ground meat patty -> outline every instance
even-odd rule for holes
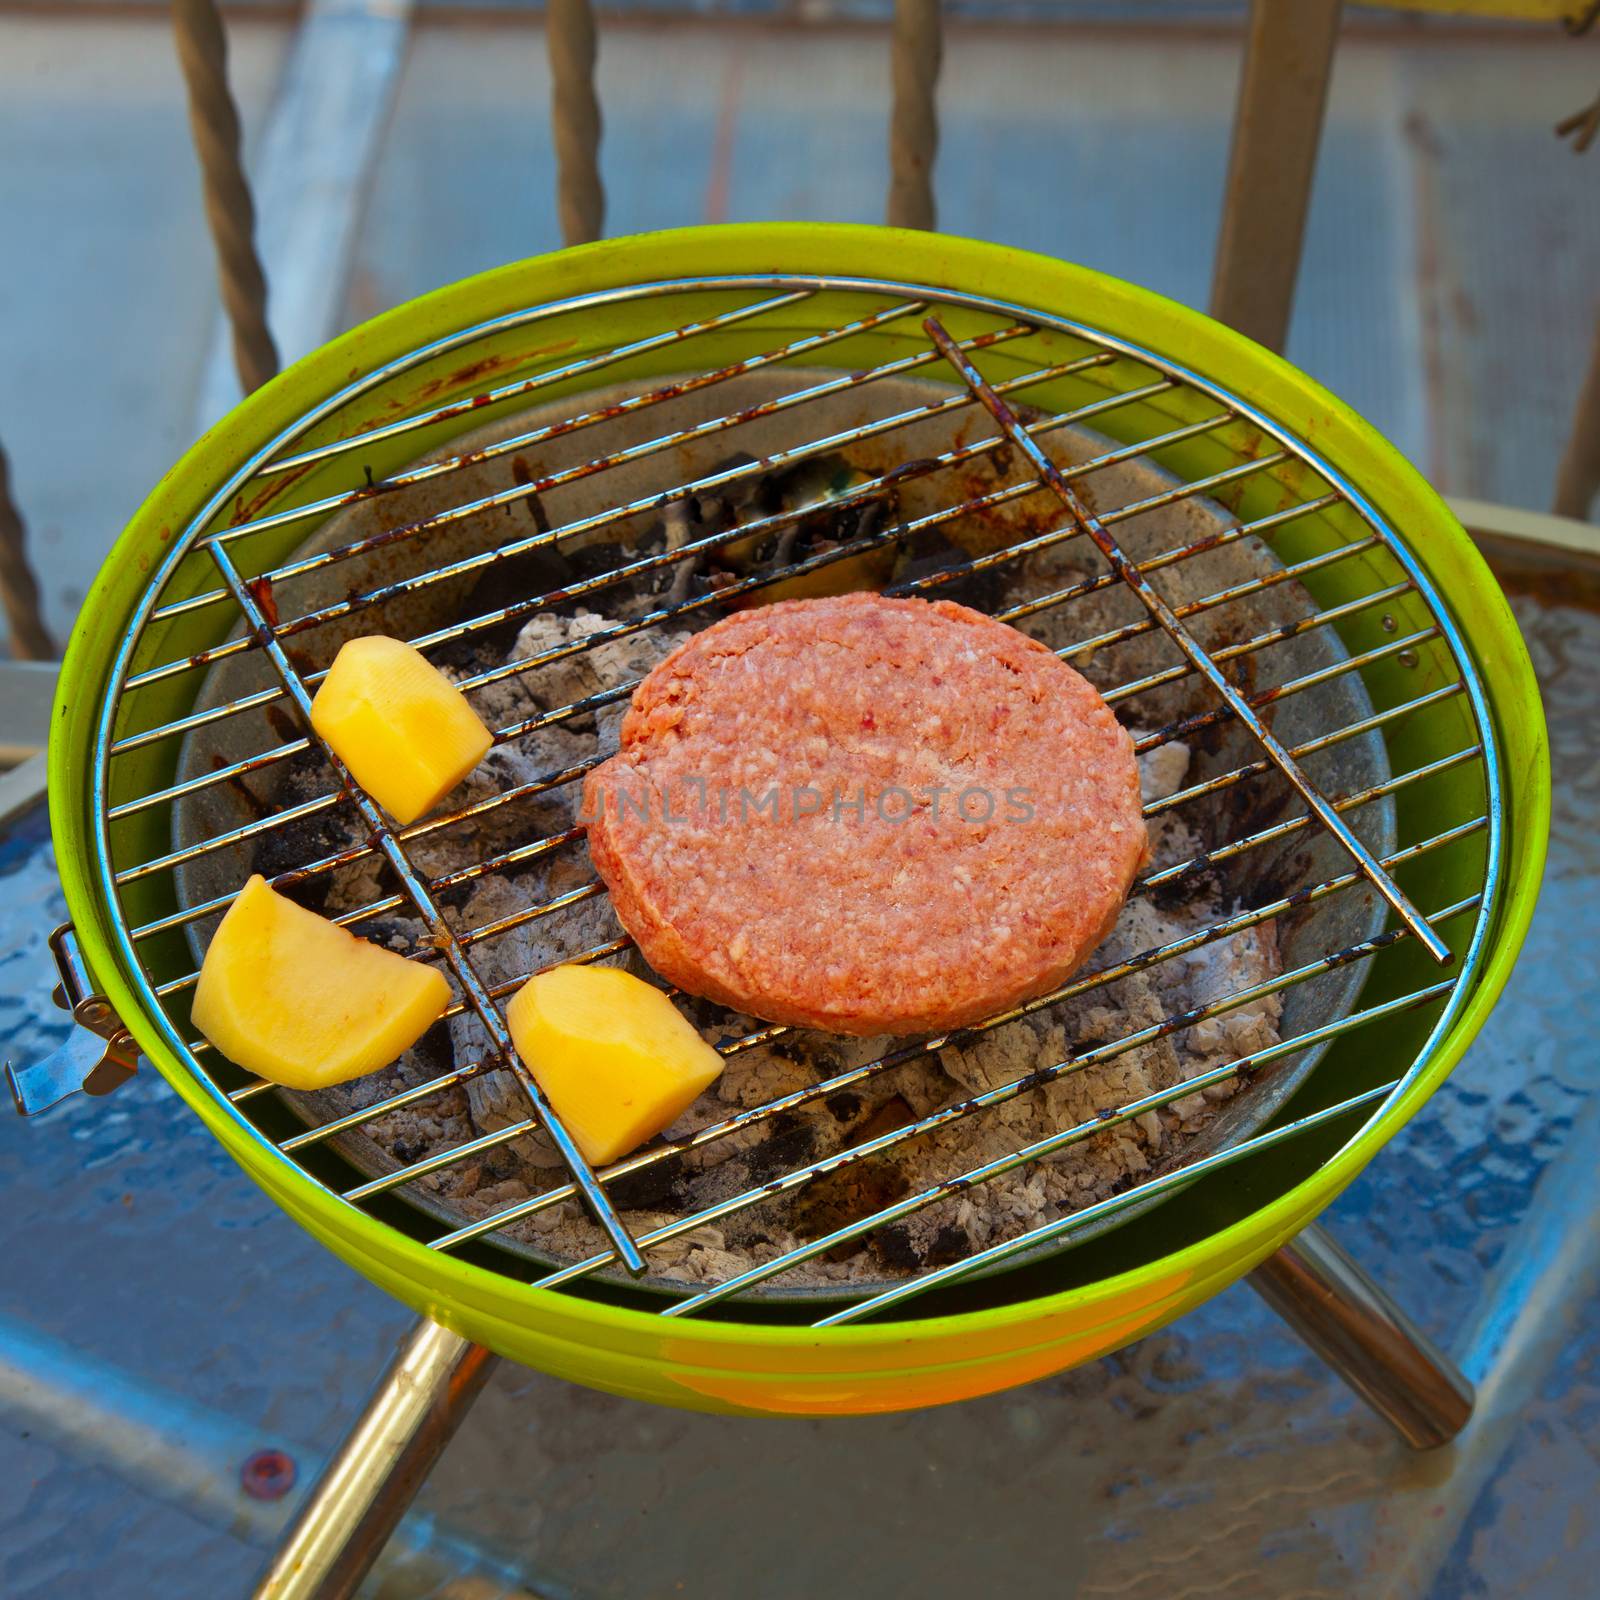
[[[590,850],[620,919],[648,962],[670,982],[761,1018],[850,1034],[933,1032],[976,1021],[1058,985],[1110,931],[1147,848],[1132,742],[1093,687],[1046,648],[1012,628],[956,604],[855,594],[778,604],[732,616],[696,635],[655,666],[635,691],[616,755],[588,775],[583,802]]]

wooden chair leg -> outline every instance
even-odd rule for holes
[[[1286,340],[1337,37],[1341,0],[1254,0],[1241,79],[1211,293],[1210,313],[1271,349],[1282,351]]]

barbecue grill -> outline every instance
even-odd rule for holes
[[[1549,781],[1537,689],[1496,582],[1439,500],[1362,419],[1281,360],[1203,316],[1089,271],[993,246],[881,229],[776,225],[688,230],[582,247],[444,289],[337,339],[246,400],[166,476],[121,538],[87,600],[66,657],[51,746],[50,816],[73,926],[57,940],[66,1001],[108,1044],[97,1088],[146,1056],[276,1202],[360,1271],[455,1334],[525,1363],[624,1395],[711,1410],[798,1415],[887,1410],[988,1393],[1096,1357],[1152,1331],[1255,1266],[1309,1223],[1439,1085],[1494,1004],[1528,925],[1543,854]],[[1117,634],[1167,645],[1166,664],[1113,687],[1119,712],[1161,685],[1186,681],[1208,706],[1140,739],[1211,738],[1219,759],[1168,806],[1269,790],[1286,801],[1266,824],[1216,836],[1174,878],[1271,855],[1279,874],[1252,902],[1129,965],[1167,963],[1230,933],[1354,897],[1371,921],[1296,959],[1261,989],[1286,994],[1337,978],[1339,1001],[1320,1022],[1212,1070],[1213,1082],[1290,1083],[1246,1128],[1118,1193],[949,1262],[823,1305],[774,1294],[786,1270],[1197,1091],[1199,1079],[1118,1105],[692,1293],[636,1284],[656,1247],[717,1217],[692,1214],[635,1237],[607,1192],[624,1176],[685,1158],[685,1145],[660,1142],[597,1174],[577,1156],[508,1046],[501,1009],[514,984],[484,981],[474,953],[507,928],[462,929],[416,858],[417,842],[469,821],[458,808],[397,829],[314,740],[308,698],[340,637],[386,630],[443,653],[541,610],[607,606],[636,583],[819,513],[883,498],[891,479],[917,485],[922,511],[865,522],[858,537],[730,579],[681,586],[644,613],[612,612],[611,636],[709,621],[731,602],[762,597],[1005,507],[1033,506],[1032,533],[978,547],[941,545],[901,588],[936,596],[1058,545],[1096,554],[1092,574],[1034,604],[1034,612],[1115,590],[1134,608]],[[528,1097],[522,1120],[373,1176],[339,1142],[386,1112],[452,1091],[497,1060],[461,1061],[387,1099],[312,1125],[197,1039],[186,1015],[197,948],[231,893],[260,842],[339,807],[363,824],[357,844],[279,866],[283,888],[381,858],[390,887],[344,921],[404,912],[432,930],[416,958],[440,960]],[[894,468],[815,502],[600,564],[548,565],[715,483],[683,480],[563,522],[559,494],[681,449],[687,432],[660,424],[688,394],[698,398],[697,439],[762,428],[762,454],[729,476],[842,451],[868,437]],[[543,1124],[566,1161],[549,1190],[464,1224],[406,1200],[432,1174],[485,1157]],[[1101,1041],[1021,1080],[809,1162],[722,1203],[732,1216],[1137,1046],[1138,1037]],[[552,1267],[496,1240],[518,1218],[576,1197],[603,1241],[589,1257]],[[303,752],[323,755],[336,781],[322,794],[206,830],[206,796],[268,794],[273,772]],[[825,404],[913,376],[943,385],[923,406],[829,432]],[[1175,601],[1184,564],[1257,540],[1275,563],[1248,580]],[[1291,620],[1221,646],[1210,624],[1241,597],[1270,587],[1295,598]],[[1155,553],[1130,537],[1139,516],[1187,502],[1208,507],[1215,531]],[[1358,790],[1339,789],[1330,751],[1376,740],[1384,773]],[[721,410],[714,400],[757,373],[794,369],[804,380],[757,405]],[[1147,465],[1169,486],[1130,506],[1099,492],[1110,468]],[[1362,715],[1318,725],[1299,712],[1339,681],[1360,685]],[[897,447],[932,411],[961,425],[956,445],[930,457]],[[1190,1028],[1261,997],[1245,991],[1152,1023],[1144,1038]],[[632,689],[622,680],[540,717],[577,728]],[[697,1149],[791,1108],[746,1107],[693,1135]],[[16,1074],[19,1102],[69,1087],[49,1064]],[[1313,633],[1333,651],[1311,671],[1274,668]],[[521,455],[537,466],[490,490],[472,474]],[[581,844],[535,835],[513,847],[518,861]],[[1050,442],[1075,430],[1103,446],[1068,461]],[[249,717],[267,737],[244,754],[223,730]],[[260,676],[240,693],[216,690],[245,662]],[[318,531],[356,514],[361,532],[329,543]],[[1091,960],[1072,993],[1120,975]],[[582,765],[540,778],[545,791],[581,781]],[[544,791],[527,784],[476,809],[520,803]],[[529,905],[512,923],[561,915],[564,904]],[[545,665],[538,659],[479,674],[479,684]],[[528,737],[527,720],[496,730],[501,744]],[[497,427],[539,406],[538,426]],[[944,1044],[913,1040],[894,1063]]]

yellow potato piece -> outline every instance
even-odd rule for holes
[[[254,875],[226,912],[206,952],[192,1006],[192,1020],[208,1040],[238,1065],[294,1090],[318,1089],[367,1074],[394,1062],[436,1021],[450,1000],[450,985],[437,969],[370,943],[276,893],[260,875]]]
[[[723,1060],[661,991],[619,968],[565,964],[532,977],[515,995],[507,1011],[513,1042],[556,1113],[591,1165],[610,1165],[671,1124],[722,1073]]]
[[[413,646],[383,635],[348,640],[341,648],[314,699],[311,714],[314,727],[342,759],[358,783],[404,826],[433,809],[479,762],[492,745],[492,736],[460,691]]]

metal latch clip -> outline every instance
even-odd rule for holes
[[[96,1096],[111,1093],[138,1070],[138,1046],[104,995],[96,993],[71,924],[64,924],[53,931],[50,942],[60,981],[52,994],[56,1005],[71,1012],[77,1025],[65,1043],[41,1061],[17,1069],[7,1060],[4,1069],[17,1112],[27,1117],[43,1111],[76,1091]]]

